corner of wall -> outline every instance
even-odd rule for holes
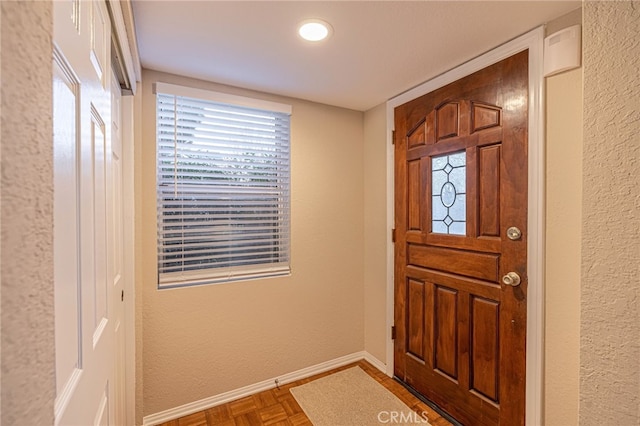
[[[364,247],[364,350],[386,365],[386,339],[387,335],[386,324],[387,299],[386,295],[387,283],[387,267],[386,246],[388,237],[386,212],[387,208],[386,175],[386,103],[382,103],[364,113],[364,223],[365,228]]]
[[[546,24],[545,31],[545,37],[556,32],[574,25],[581,24],[582,22],[582,7],[577,7],[576,9],[566,14],[556,18]]]

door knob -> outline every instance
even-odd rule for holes
[[[521,281],[521,279],[519,275],[515,272],[510,272],[508,273],[502,277],[502,281],[504,285],[515,286],[513,287],[520,285]]]
[[[507,237],[511,240],[518,240],[522,237],[522,233],[520,229],[518,227],[512,226],[514,227],[509,227],[507,230]]]

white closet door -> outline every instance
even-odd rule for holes
[[[121,223],[114,211],[121,189],[113,189],[119,181],[114,172],[114,153],[112,145],[111,74],[110,48],[111,28],[105,1],[72,0],[54,2],[54,223],[55,289],[56,317],[56,375],[57,395],[55,409],[56,425],[111,425],[119,422],[114,400],[119,398],[115,377],[116,347],[117,304],[120,300],[117,275],[121,267],[121,239],[115,235]]]

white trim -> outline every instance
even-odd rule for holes
[[[368,352],[364,350],[364,360],[366,361],[385,374],[387,366],[381,361]]]
[[[122,203],[124,211],[123,226],[124,238],[123,242],[124,258],[123,266],[124,314],[125,350],[125,416],[126,424],[135,424],[136,384],[136,362],[135,357],[136,349],[135,326],[135,247],[134,235],[135,221],[134,166],[134,96],[121,96],[122,155],[122,174],[123,195]],[[137,82],[141,81],[141,68],[132,11],[131,0],[106,0],[111,18],[112,30],[115,34],[129,82],[132,95],[136,94]]]
[[[121,103],[122,150],[123,196],[122,202],[124,211],[123,228],[124,239],[123,244],[124,253],[123,274],[123,288],[125,293],[124,306],[125,356],[125,401],[126,425],[135,425],[135,375],[136,371],[135,356],[136,351],[135,322],[135,246],[134,238],[135,234],[135,209],[134,178],[135,174],[134,167],[134,96],[122,96]]]
[[[136,64],[139,69],[139,61],[135,61],[132,54],[131,41],[127,34],[128,29],[125,22],[122,7],[120,1],[108,0],[108,4],[111,14],[112,28],[115,33],[117,42],[122,54],[122,59],[124,63],[124,67],[127,74],[132,93],[136,93],[136,84],[139,79],[136,73]],[[137,46],[136,48],[136,60],[137,58]],[[133,44],[135,44],[135,37],[133,40]]]
[[[271,278],[291,275],[290,261],[285,264],[275,263],[271,266],[259,265],[254,269],[247,265],[229,267],[220,272],[210,269],[205,269],[189,271],[167,272],[163,272],[159,278],[158,285],[158,290],[181,288],[200,285],[221,284],[232,282]]]
[[[544,146],[543,49],[544,27],[539,27],[533,30],[394,98],[387,102],[387,225],[390,230],[394,227],[394,157],[391,136],[394,125],[393,112],[396,107],[529,48],[529,136],[528,215],[528,275],[529,281],[527,305],[526,376],[526,425],[543,425],[542,411],[543,401],[544,297],[544,237],[545,225],[544,221],[545,195],[544,191],[545,151]],[[387,247],[387,329],[389,334],[394,321],[394,279],[394,245],[389,241]],[[393,343],[388,333],[387,346],[387,375],[393,376]]]
[[[132,91],[135,95],[135,83],[141,81],[141,65],[140,63],[136,32],[132,8],[132,0],[118,0],[120,1],[109,0],[110,3],[119,3],[115,6],[119,10],[117,20],[118,36],[124,56],[129,56],[126,60],[128,74],[130,78],[132,86]],[[126,54],[124,51],[126,48]]]
[[[544,27],[540,27],[535,35],[532,35],[529,47],[529,119],[528,127],[529,135],[528,170],[528,260],[527,264],[528,274],[527,324],[526,375],[526,410],[525,423],[531,425],[544,425],[543,410],[544,390],[543,386],[544,372],[544,315],[545,239],[546,230],[545,217],[546,200],[545,187],[545,137],[544,102],[543,51]]]
[[[384,364],[367,352],[361,351],[344,356],[312,366],[250,385],[237,389],[180,406],[143,417],[143,426],[151,426],[166,422],[204,410],[276,387],[275,380],[281,385],[289,383],[331,370],[346,365],[365,359],[369,363],[384,372]]]
[[[161,93],[170,95],[187,97],[206,100],[214,102],[229,104],[245,107],[265,110],[287,114],[291,115],[292,111],[291,105],[241,96],[184,86],[160,82],[154,83],[154,93]]]
[[[122,55],[120,59],[122,63],[132,93],[136,93],[136,77],[133,68],[133,59],[131,54],[131,50],[129,46],[129,40],[127,36],[127,31],[122,13],[122,7],[119,1],[107,0],[107,4],[111,17],[111,27],[115,37],[117,45],[116,49],[119,48]]]
[[[54,404],[54,425],[57,426],[60,422],[74,394],[84,370],[75,367],[74,370],[60,393],[56,397]]]

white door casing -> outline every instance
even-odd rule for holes
[[[119,136],[114,134],[116,144],[112,145],[112,122],[120,119],[112,116],[111,38],[111,26],[106,5],[103,0],[89,1],[54,2],[54,56],[53,60],[54,136],[54,254],[56,361],[56,382],[55,423],[62,425],[100,425],[123,424],[122,387],[124,369],[116,366],[124,363],[123,346],[122,307],[118,290],[122,285],[122,189]]]
[[[109,219],[109,254],[111,258],[109,264],[111,268],[109,275],[112,287],[112,300],[109,315],[113,322],[114,342],[112,402],[112,411],[110,415],[115,425],[126,425],[126,395],[125,391],[126,377],[125,371],[126,359],[126,332],[124,292],[124,284],[126,277],[124,270],[124,247],[123,164],[122,98],[120,84],[112,71],[111,86],[111,125],[111,187],[108,198],[111,202],[108,207]]]

